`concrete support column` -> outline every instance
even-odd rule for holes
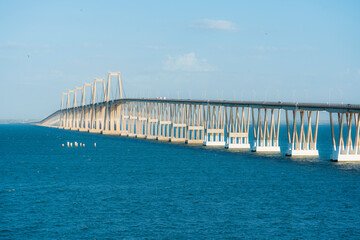
[[[115,107],[116,109],[115,125],[115,131],[120,134],[121,118],[121,104],[119,104]]]
[[[96,110],[96,130],[101,130],[101,111],[100,107],[97,107]]]
[[[280,152],[279,141],[280,117],[280,109],[257,108],[257,118],[255,118],[255,110],[253,107],[252,110],[253,127],[254,135],[254,144],[252,150],[254,152]],[[268,120],[268,115],[270,115],[270,123]],[[276,120],[275,112],[278,112]]]
[[[207,109],[207,113],[205,132],[205,138],[203,144],[205,146],[225,146],[224,128],[225,116],[226,108],[222,106],[208,106]]]
[[[138,104],[137,124],[137,130],[136,137],[139,138],[145,138],[146,136],[147,115],[147,108],[146,103],[141,102],[139,103]]]
[[[123,103],[125,104],[121,104],[120,117],[120,135],[123,136],[127,136],[128,132],[128,127],[129,121],[128,123],[129,117],[129,115],[128,108],[129,110],[128,103]]]
[[[249,138],[249,133],[250,113],[250,109],[249,107],[246,115],[245,111],[245,107],[239,108],[241,107],[230,107],[230,114],[225,115],[227,119],[226,124],[226,141],[225,148],[250,149]],[[239,113],[241,108],[241,114]]]
[[[186,115],[186,142],[184,143],[191,144],[203,144],[204,142],[204,130],[205,108],[201,105],[196,105],[190,104],[187,106]]]
[[[136,127],[135,123],[137,118],[136,113],[135,104],[131,102],[132,103],[129,103],[129,121],[129,126],[128,137],[135,137],[136,135],[136,131],[135,133],[136,128],[134,127]]]
[[[158,135],[156,139],[160,141],[170,141],[170,127],[171,123],[170,116],[170,107],[168,103],[160,103],[160,116],[158,124]]]
[[[185,143],[186,140],[184,132],[186,131],[186,127],[185,108],[185,104],[172,104],[171,107],[171,121],[172,123],[170,128],[171,136],[170,141],[173,142],[181,142]]]
[[[341,113],[337,113],[339,129],[338,141],[336,142],[334,129],[333,118],[333,113],[330,112],[330,121],[332,137],[333,148],[333,152],[329,158],[333,161],[360,161],[360,117],[360,113],[348,112]],[[346,127],[344,132],[344,123]],[[346,132],[346,135],[343,133]]]
[[[286,154],[288,156],[317,156],[319,155],[318,151],[316,147],[318,130],[319,114],[316,110],[316,117],[314,127],[314,133],[312,129],[313,128],[312,119],[312,111],[296,110],[292,110],[293,120],[292,131],[291,131],[289,118],[288,115],[288,110],[286,110],[286,120],[287,128],[288,144],[288,148]],[[298,131],[298,124],[297,120],[298,116],[300,119],[300,128]],[[305,113],[306,111],[307,121],[305,121]]]
[[[159,116],[159,104],[157,103],[148,103],[148,109],[147,124],[146,139],[156,139],[158,135]]]

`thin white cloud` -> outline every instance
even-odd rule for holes
[[[174,56],[170,56],[169,55],[167,59],[163,61],[163,66],[164,70],[169,71],[177,71],[196,72],[206,72],[215,71],[218,69],[217,68],[208,64],[207,59],[203,58],[204,59],[198,59],[195,54],[196,53],[193,52],[173,57]]]
[[[202,19],[200,20],[194,21],[192,25],[193,27],[198,28],[206,29],[217,30],[232,31],[237,30],[236,24],[232,22],[224,20],[214,20],[206,19]]]

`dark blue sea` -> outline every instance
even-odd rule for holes
[[[330,162],[330,130],[328,126],[320,126],[318,147],[320,152],[320,158],[290,158],[280,154],[261,154],[244,151],[230,151],[220,148],[209,148],[144,140],[89,134],[21,124],[15,125],[0,125],[0,239],[237,239],[360,239],[360,164]],[[86,147],[68,148],[60,146],[68,141],[85,143]],[[282,146],[286,148],[286,135],[282,128]]]

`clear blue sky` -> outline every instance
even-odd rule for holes
[[[169,97],[253,100],[274,100],[306,102],[339,102],[360,104],[360,1],[195,1],[136,1],[0,1],[0,118],[43,118],[60,107],[61,93],[79,86],[86,82],[92,82],[94,78],[105,78],[108,71],[121,72],[127,97],[148,97],[165,96]]]

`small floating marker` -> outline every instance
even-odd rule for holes
[[[67,142],[67,147],[69,147],[69,142]]]
[[[96,147],[96,143],[94,143],[94,147]]]
[[[84,144],[80,143],[80,147],[84,146],[82,145]]]
[[[62,144],[62,147],[64,147],[64,144]]]
[[[72,145],[74,144],[70,143],[70,147],[74,146]]]
[[[76,142],[74,142],[74,147],[78,147],[78,143]]]
[[[85,147],[85,144],[83,144],[83,147]]]

